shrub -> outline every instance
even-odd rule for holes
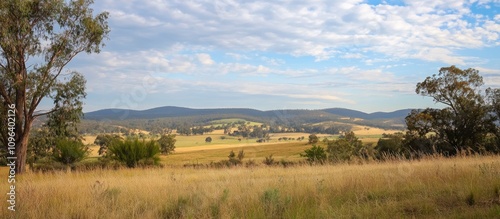
[[[472,206],[476,203],[473,192],[471,192],[466,198],[466,200],[465,200],[468,205],[471,206]]]
[[[278,189],[267,189],[269,190],[265,190],[261,197],[261,202],[263,207],[266,214],[269,218],[285,218],[285,212],[289,205],[291,201],[289,197],[282,197]]]
[[[324,163],[326,160],[327,156],[325,151],[322,147],[314,145],[313,144],[312,148],[304,150],[305,154],[300,154],[300,156],[308,158],[306,160],[310,163],[317,163],[324,164]]]
[[[129,139],[122,141],[117,141],[112,143],[108,150],[108,153],[110,158],[126,164],[127,167],[132,168],[138,165],[158,165],[160,160],[159,156],[160,150],[158,144],[154,141],[144,141],[146,140],[139,141],[139,139]]]
[[[63,171],[68,169],[68,166],[50,159],[44,158],[43,158],[36,163],[31,165],[30,167],[32,171],[36,172],[40,172],[44,173],[46,172]]]
[[[274,157],[273,159],[273,154],[272,154],[268,156],[267,156],[263,162],[265,165],[271,166],[275,164]]]
[[[56,142],[56,146],[53,155],[54,160],[60,162],[64,164],[72,164],[82,160],[83,159],[88,155],[89,151],[88,147],[84,145],[81,141],[76,140],[64,139],[58,139]]]
[[[309,134],[309,141],[308,139],[309,144],[314,144],[318,143],[319,139],[315,134],[311,134],[310,136]]]
[[[99,155],[104,155],[107,151],[110,144],[114,141],[118,140],[122,140],[122,139],[119,135],[113,134],[101,134],[97,136],[94,142],[96,145],[100,146],[99,151],[98,150]]]
[[[296,165],[294,164],[296,163],[292,161],[288,161],[284,159],[281,159],[279,163],[284,167],[286,168],[287,167]]]
[[[338,140],[328,141],[327,139],[326,143],[328,144],[327,149],[329,156],[329,160],[335,162],[350,161],[354,158],[368,159],[371,153],[368,145],[363,145],[362,141],[358,139],[352,131],[350,132],[346,132],[344,135],[340,136]]]
[[[206,143],[211,143],[212,142],[212,138],[211,137],[207,137],[205,140]]]
[[[174,134],[169,134],[165,135],[162,135],[158,141],[160,148],[162,154],[171,154],[175,149],[176,138],[175,140],[176,135]]]

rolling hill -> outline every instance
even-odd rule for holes
[[[166,118],[195,118],[198,120],[209,120],[215,118],[221,119],[228,118],[245,118],[251,120],[263,122],[288,123],[294,123],[298,124],[313,123],[328,121],[340,121],[364,125],[387,126],[395,125],[400,126],[404,123],[404,119],[412,109],[405,109],[392,112],[384,112],[366,113],[354,110],[342,108],[333,108],[318,110],[273,110],[265,111],[243,108],[198,109],[170,106],[165,106],[144,110],[112,109],[106,109],[90,112],[84,114],[84,120],[92,120],[96,121],[107,120],[150,120]]]

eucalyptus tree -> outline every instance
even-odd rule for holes
[[[65,71],[67,65],[80,53],[98,53],[103,45],[103,40],[108,37],[109,29],[107,22],[108,12],[94,13],[90,7],[94,2],[90,0],[1,0],[0,5],[0,113],[4,118],[9,107],[15,108],[15,142],[16,172],[21,173],[25,171],[26,158],[29,135],[33,122],[36,118],[46,115],[52,115],[54,122],[58,119],[72,119],[81,115],[82,100],[85,96],[85,81],[79,73]],[[45,111],[36,110],[41,102],[47,98],[53,100],[54,106],[51,110]],[[2,135],[1,142],[3,146],[7,145],[8,139],[5,122],[1,122],[0,127]],[[77,112],[68,116],[65,111]]]
[[[413,111],[406,119],[408,130],[407,141],[413,137],[431,139],[431,141],[426,141],[425,146],[410,146],[415,149],[420,148],[427,152],[435,151],[453,154],[458,150],[470,149],[479,150],[483,147],[487,135],[495,129],[494,118],[491,113],[491,108],[486,99],[486,95],[482,94],[484,84],[482,76],[479,75],[479,71],[471,68],[467,69],[460,69],[454,66],[440,68],[439,73],[428,77],[422,82],[418,83],[416,87],[416,93],[425,96],[432,97],[435,102],[445,105],[442,109],[428,109],[421,111]],[[426,136],[432,133],[432,137]]]

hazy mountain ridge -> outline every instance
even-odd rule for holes
[[[244,115],[254,117],[258,117],[266,119],[274,118],[283,119],[290,117],[304,116],[339,117],[359,118],[367,120],[388,119],[404,119],[412,109],[404,109],[391,112],[379,112],[369,113],[343,108],[332,108],[317,110],[302,110],[298,109],[294,110],[274,110],[264,111],[247,108],[225,108],[203,109],[197,109],[172,106],[165,106],[144,110],[112,109],[106,109],[90,112],[84,114],[84,119],[93,120],[117,120],[140,119],[155,119],[169,117],[182,117],[191,116],[214,115]]]

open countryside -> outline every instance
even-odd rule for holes
[[[0,189],[3,199],[0,203],[0,219],[123,219],[254,218],[258,219],[391,218],[500,218],[500,2],[496,0],[417,1],[401,0],[230,1],[226,0],[171,1],[109,0],[0,0]]]

